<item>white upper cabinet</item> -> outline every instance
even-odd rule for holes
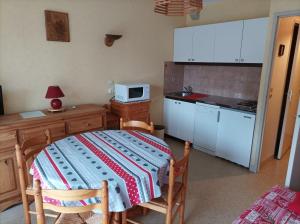
[[[193,46],[192,62],[212,62],[214,59],[214,45],[215,39],[216,25],[205,25],[201,26],[198,26],[194,27]]]
[[[175,29],[174,36],[174,62],[202,62],[225,63],[263,63],[263,58],[265,46],[267,28],[268,18],[260,18],[256,19],[244,20],[206,25]]]
[[[244,20],[243,38],[242,42],[241,55],[241,62],[244,63],[262,63],[263,61],[265,46],[267,30],[268,22],[268,18],[258,18],[260,19],[256,19]]]
[[[241,44],[242,40],[243,26],[243,21],[236,21],[234,22],[230,22],[218,24],[216,24],[216,34],[214,52],[214,62],[225,63],[235,63],[239,62],[240,58]]]
[[[186,28],[179,28],[175,29],[174,34],[174,55],[173,60],[176,62],[190,62],[192,59],[193,46],[193,42],[194,28],[192,27],[188,27]]]

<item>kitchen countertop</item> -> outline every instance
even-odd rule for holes
[[[173,93],[169,93],[165,94],[166,98],[178,100],[187,102],[194,103],[198,102],[207,104],[219,106],[225,108],[249,112],[255,114],[256,112],[256,107],[255,109],[251,109],[243,108],[239,105],[238,105],[240,102],[247,101],[242,99],[232,98],[217,96],[210,95],[199,93],[193,93],[192,95],[188,96],[182,96],[177,92]]]

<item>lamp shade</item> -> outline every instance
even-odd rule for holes
[[[64,97],[64,93],[62,91],[59,86],[49,86],[46,94],[45,98],[49,99],[58,98]]]

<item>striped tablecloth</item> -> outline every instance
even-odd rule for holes
[[[72,136],[66,138],[55,142],[39,153],[33,163],[30,171],[34,178],[40,180],[43,189],[95,189],[99,188],[102,180],[107,180],[109,185],[109,205],[110,211],[119,212],[130,208],[135,205],[149,201],[153,198],[161,196],[161,187],[168,174],[169,163],[172,153],[167,144],[163,141],[153,136],[137,131],[129,131],[110,130],[106,131],[101,131],[89,132]],[[64,206],[78,206],[93,203],[98,199],[90,199],[85,201],[75,202],[69,202],[55,201],[45,197],[46,201]]]

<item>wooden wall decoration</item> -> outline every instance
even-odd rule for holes
[[[46,32],[47,40],[49,41],[53,41],[70,42],[69,24],[68,13],[60,12],[45,10],[45,14]]]

